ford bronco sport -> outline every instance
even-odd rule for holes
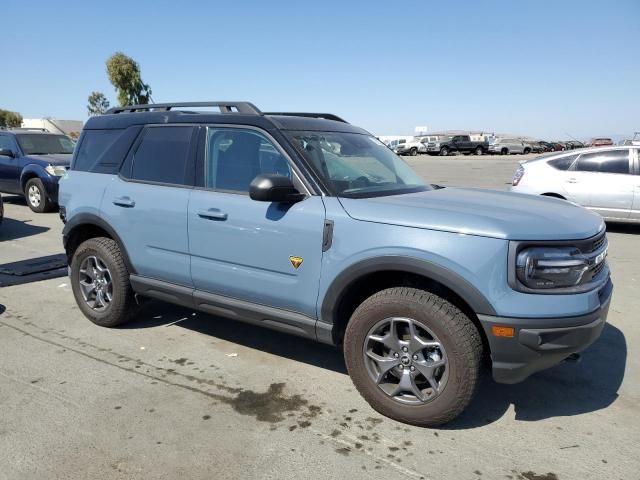
[[[476,390],[484,360],[490,360],[495,381],[517,383],[535,372],[558,363],[592,343],[603,330],[613,289],[606,260],[607,242],[601,217],[563,200],[476,189],[433,188],[371,134],[329,113],[264,113],[244,101],[145,105],[117,108],[87,120],[70,168],[60,183],[61,216],[66,223],[63,234],[74,295],[80,310],[95,324],[111,328],[135,317],[138,297],[149,297],[341,346],[349,373],[361,395],[380,413],[413,425],[433,426],[450,421],[464,410]]]

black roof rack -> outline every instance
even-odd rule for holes
[[[319,113],[297,112],[264,112],[263,115],[284,116],[294,116],[312,118],[318,118],[330,120],[337,121],[344,123],[350,123],[336,115],[328,113]]]
[[[232,113],[250,114],[257,115],[262,115],[262,112],[254,105],[248,102],[179,102],[177,103],[165,103],[151,104],[133,105],[121,107],[115,107],[108,110],[105,114],[113,114],[128,113],[148,111],[169,111],[178,107],[219,107],[221,113],[225,114]]]

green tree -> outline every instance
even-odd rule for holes
[[[149,85],[144,83],[141,78],[140,65],[122,52],[118,52],[107,59],[106,63],[108,76],[110,81],[115,88],[118,96],[118,100],[121,106],[137,104],[146,104],[150,102],[151,96],[151,90]]]
[[[22,123],[23,118],[19,113],[0,109],[0,128],[9,128],[20,127]]]
[[[88,98],[88,103],[87,108],[89,116],[99,115],[104,113],[109,109],[110,103],[102,92],[93,91]]]

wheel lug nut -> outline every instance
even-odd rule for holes
[[[405,346],[406,347],[402,347],[402,351],[406,353],[408,350],[409,349]]]
[[[399,367],[402,371],[404,369],[404,365],[400,365]]]
[[[410,369],[411,371],[415,371],[415,367],[413,366],[411,366]]]
[[[413,360],[418,360],[418,356],[414,354],[413,356]]]
[[[394,352],[393,356],[396,358],[400,357],[398,356],[400,355],[396,352]]]

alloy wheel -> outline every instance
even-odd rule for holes
[[[28,190],[28,199],[30,204],[35,208],[39,207],[42,200],[42,195],[39,188],[35,185],[31,185]]]
[[[382,320],[372,327],[366,336],[363,352],[366,368],[370,378],[386,395],[403,404],[423,404],[433,401],[444,389],[448,380],[449,363],[444,347],[438,338],[427,328],[410,318],[393,317]]]
[[[103,311],[108,308],[113,299],[113,286],[112,275],[103,260],[96,256],[88,256],[82,261],[79,271],[79,283],[81,292],[84,300],[90,308],[98,312]]]

